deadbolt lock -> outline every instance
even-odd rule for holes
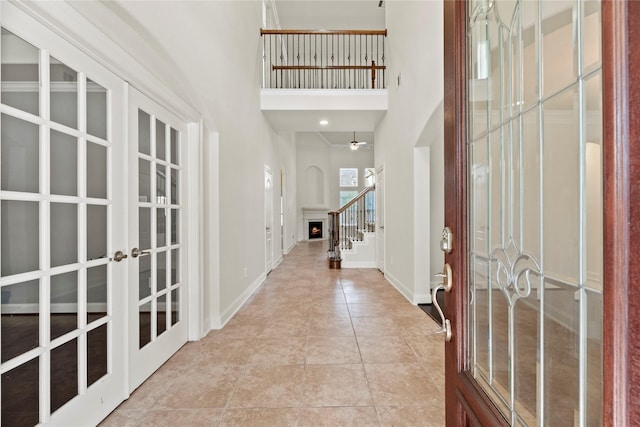
[[[444,252],[448,254],[452,252],[452,246],[453,234],[450,228],[449,227],[445,227],[442,232],[442,238],[440,242],[440,249]]]

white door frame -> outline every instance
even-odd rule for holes
[[[376,239],[376,264],[378,269],[384,274],[386,270],[386,241],[385,218],[385,189],[384,164],[376,168]],[[382,175],[383,179],[381,181],[378,177]],[[380,256],[380,249],[382,252],[382,256]]]
[[[273,174],[271,169],[266,163],[264,167],[265,201],[264,220],[265,226],[265,274],[268,274],[273,268],[273,252],[274,220],[273,222],[274,212],[273,205],[274,183]]]

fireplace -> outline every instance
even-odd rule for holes
[[[321,239],[323,236],[323,222],[321,221],[309,221],[308,230],[308,235],[310,240],[313,239]]]

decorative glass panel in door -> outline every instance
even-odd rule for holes
[[[122,131],[122,121],[112,111],[123,99],[123,82],[27,17],[7,2],[3,2],[1,40],[0,196],[1,304],[0,376],[1,424],[8,426],[27,426],[39,424],[86,425],[97,423],[123,400],[124,366],[123,351],[124,311],[114,301],[123,300],[124,264],[111,262],[110,254],[125,241],[118,219],[122,216],[124,199],[115,188],[114,160],[123,155],[122,147],[114,142]],[[32,39],[28,41],[20,34],[28,34]]]
[[[602,106],[600,37],[600,5],[598,1],[502,1],[476,0],[469,3],[467,76],[468,80],[467,174],[468,180],[468,332],[467,353],[469,371],[512,425],[600,425],[602,416]]]
[[[140,384],[186,342],[187,324],[184,310],[186,273],[182,267],[185,248],[181,232],[183,215],[182,184],[184,138],[186,134],[185,125],[171,114],[132,88],[130,94],[130,176],[135,177],[130,186],[130,228],[131,266],[129,274],[130,280],[130,317],[133,321],[130,330],[130,389],[135,389]]]

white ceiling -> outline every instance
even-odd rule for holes
[[[364,29],[369,30],[385,28],[385,12],[384,7],[378,7],[379,0],[274,0],[276,6],[281,28],[286,29],[318,29],[333,30]]]
[[[354,132],[319,132],[323,139],[328,143],[332,145],[349,145],[354,139]],[[374,132],[355,132],[355,140],[359,142],[367,142],[366,146],[367,145],[373,145],[374,141]]]

